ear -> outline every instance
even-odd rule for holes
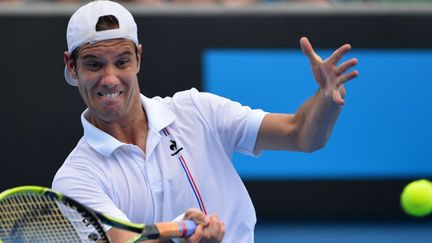
[[[71,53],[70,53],[66,51],[64,53],[64,62],[66,67],[72,78],[77,79],[76,67],[75,66],[73,61],[71,57]]]
[[[137,66],[138,64],[137,70],[137,74],[140,70],[141,60],[142,49],[142,46],[143,45],[139,44],[137,46]]]

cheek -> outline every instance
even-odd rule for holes
[[[139,84],[138,77],[135,75],[132,79],[131,77],[130,86],[132,86],[134,89],[139,90]]]
[[[91,93],[91,88],[87,86],[81,81],[79,81],[78,88],[80,94],[83,99],[88,106],[89,104],[90,97]]]
[[[99,77],[98,75],[101,75],[97,72],[85,71],[84,72],[82,68],[80,72],[77,72],[77,76],[82,80],[86,80],[86,82],[92,82],[96,81]]]
[[[137,69],[136,68],[132,68],[128,70],[120,74],[119,73],[119,78],[128,84],[128,86],[133,86],[137,85],[138,81],[137,73]]]
[[[87,101],[87,95],[83,86],[83,84],[79,83],[78,85],[78,89],[80,94],[85,101]]]

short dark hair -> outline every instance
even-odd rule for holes
[[[96,31],[101,31],[115,29],[119,29],[119,24],[118,20],[115,16],[111,15],[107,15],[99,17],[98,22],[97,22],[95,27]],[[73,62],[74,67],[75,66],[79,56],[79,51],[80,47],[77,47],[77,48],[73,50],[71,54],[71,58]],[[134,44],[135,51],[137,59],[138,61],[138,50],[136,45]]]
[[[106,30],[117,29],[119,28],[119,24],[118,20],[115,16],[111,15],[107,15],[99,17],[98,21],[95,27],[96,31],[102,31]]]

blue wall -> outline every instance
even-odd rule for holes
[[[358,69],[361,76],[345,85],[347,89],[346,103],[328,145],[323,149],[311,154],[275,151],[267,151],[258,159],[238,154],[235,155],[235,165],[243,178],[250,179],[312,178],[316,179],[335,178],[391,178],[424,177],[432,175],[432,151],[430,139],[432,134],[431,117],[432,105],[430,101],[432,86],[431,70],[432,50],[400,50],[383,49],[374,50],[365,49],[351,51],[346,58],[357,57],[359,61]],[[317,90],[317,85],[313,79],[308,60],[299,50],[283,49],[207,49],[203,54],[203,86],[205,90],[224,96],[255,108],[259,108],[271,112],[294,113],[301,104]],[[323,59],[331,54],[330,50],[316,50]]]

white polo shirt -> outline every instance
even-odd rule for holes
[[[262,110],[255,110],[224,98],[208,93],[200,93],[195,89],[179,92],[172,97],[164,98],[157,97],[150,99],[141,95],[142,103],[147,115],[149,128],[145,153],[136,145],[123,143],[89,123],[85,118],[86,111],[82,114],[81,119],[84,130],[84,135],[58,171],[51,187],[96,210],[114,217],[138,223],[150,223],[164,221],[170,221],[190,208],[200,208],[209,215],[215,213],[226,224],[226,232],[223,242],[253,242],[253,232],[256,221],[255,211],[247,191],[232,164],[232,156],[235,151],[253,155],[257,153],[253,151],[260,125],[265,114]]]

